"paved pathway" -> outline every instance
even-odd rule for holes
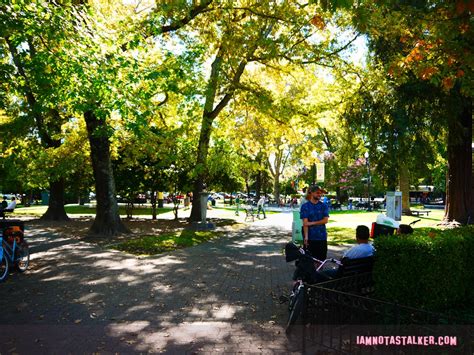
[[[0,286],[0,353],[34,354],[110,352],[131,353],[300,353],[301,347],[300,340],[286,337],[284,328],[287,313],[286,306],[279,304],[278,297],[288,291],[294,266],[285,263],[281,248],[291,237],[288,223],[289,217],[283,214],[273,215],[262,221],[258,221],[239,231],[230,231],[222,238],[194,247],[167,254],[140,259],[132,256],[43,231],[28,232],[28,239],[33,250],[30,269],[24,274],[11,274],[8,280]]]

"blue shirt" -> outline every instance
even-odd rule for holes
[[[301,206],[300,215],[301,219],[307,218],[309,222],[319,221],[326,217],[329,217],[328,210],[328,206],[320,201],[315,204],[310,201],[308,201]],[[324,241],[327,240],[327,236],[326,225],[319,225],[309,226],[308,231],[308,240],[320,240]]]
[[[343,257],[346,257],[350,259],[356,259],[361,258],[368,257],[373,255],[375,250],[371,244],[366,243],[362,243],[352,247],[343,254]]]

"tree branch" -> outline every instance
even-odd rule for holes
[[[211,4],[213,0],[204,0],[201,4],[196,6],[192,8],[187,15],[171,24],[167,25],[161,26],[158,31],[148,33],[147,36],[148,37],[155,35],[174,31],[186,25],[197,16],[205,11],[210,4]]]

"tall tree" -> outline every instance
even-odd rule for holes
[[[200,18],[193,30],[201,34],[203,39],[213,44],[209,46],[208,57],[212,59],[206,88],[203,99],[204,103],[202,113],[200,137],[196,160],[196,175],[193,192],[195,197],[200,195],[208,177],[207,158],[214,121],[235,96],[236,92],[249,83],[255,84],[245,72],[250,63],[257,66],[279,66],[284,62],[293,61],[301,64],[314,62],[323,63],[333,56],[338,50],[330,46],[336,43],[331,42],[325,31],[323,11],[316,4],[302,6],[292,2],[274,3],[248,2],[244,1],[230,2],[223,1],[214,5],[213,10]],[[199,199],[194,198],[191,219],[198,222],[201,214]]]
[[[56,33],[61,33],[60,27],[54,17],[46,19],[47,14],[55,16],[49,7],[42,4],[36,6],[21,3],[10,6],[0,6],[2,27],[0,31],[0,57],[4,58],[2,65],[5,80],[2,84],[4,92],[0,101],[4,109],[15,115],[17,119],[24,120],[29,117],[34,125],[30,132],[37,135],[44,149],[52,151],[57,150],[61,145],[62,136],[61,127],[67,120],[67,114],[64,110],[64,105],[57,97],[56,92],[57,88],[51,73],[51,67],[56,59],[51,55],[59,45],[63,38]],[[50,195],[48,209],[41,219],[52,220],[69,220],[64,208],[64,198],[66,171],[57,171],[58,166],[44,167],[51,170],[48,178]]]
[[[462,223],[471,222],[474,200],[471,196],[472,170],[472,155],[467,153],[467,146],[471,143],[472,129],[472,99],[474,88],[472,79],[474,63],[472,59],[473,37],[472,14],[474,7],[472,1],[459,0],[450,2],[432,1],[425,2],[416,0],[400,2],[388,0],[386,1],[365,1],[355,11],[356,26],[369,35],[370,39],[379,43],[383,41],[392,43],[397,53],[390,52],[388,56],[382,56],[382,61],[389,75],[402,82],[413,74],[422,80],[428,81],[444,90],[453,99],[444,101],[446,105],[457,102],[457,106],[447,106],[445,111],[451,113],[445,125],[449,130],[448,149],[447,201],[444,218],[449,221],[455,220]]]

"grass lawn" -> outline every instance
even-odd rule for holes
[[[353,211],[331,211],[328,227],[338,227],[351,228],[354,232],[357,225],[366,225],[370,228],[371,223],[375,221],[379,212]],[[432,209],[429,217],[423,216],[424,217],[402,216],[401,223],[408,224],[419,219],[420,221],[413,225],[414,228],[427,227],[436,228],[441,221],[444,215],[444,210],[438,210]]]
[[[365,225],[371,229],[371,223],[375,221],[379,212],[353,211],[331,211],[329,222],[327,225],[328,237],[328,245],[352,244],[356,243],[355,238],[355,230],[358,225]],[[414,228],[428,231],[433,228],[440,228],[436,225],[440,223],[444,215],[444,210],[431,210],[430,217],[425,217],[402,216],[401,224],[408,224],[419,219],[419,221],[413,225]]]
[[[182,230],[184,231],[163,234],[158,236],[144,236],[137,239],[130,240],[113,246],[110,248],[137,255],[146,256],[158,254],[196,245],[219,237],[223,234],[223,232],[209,231],[202,231]]]

